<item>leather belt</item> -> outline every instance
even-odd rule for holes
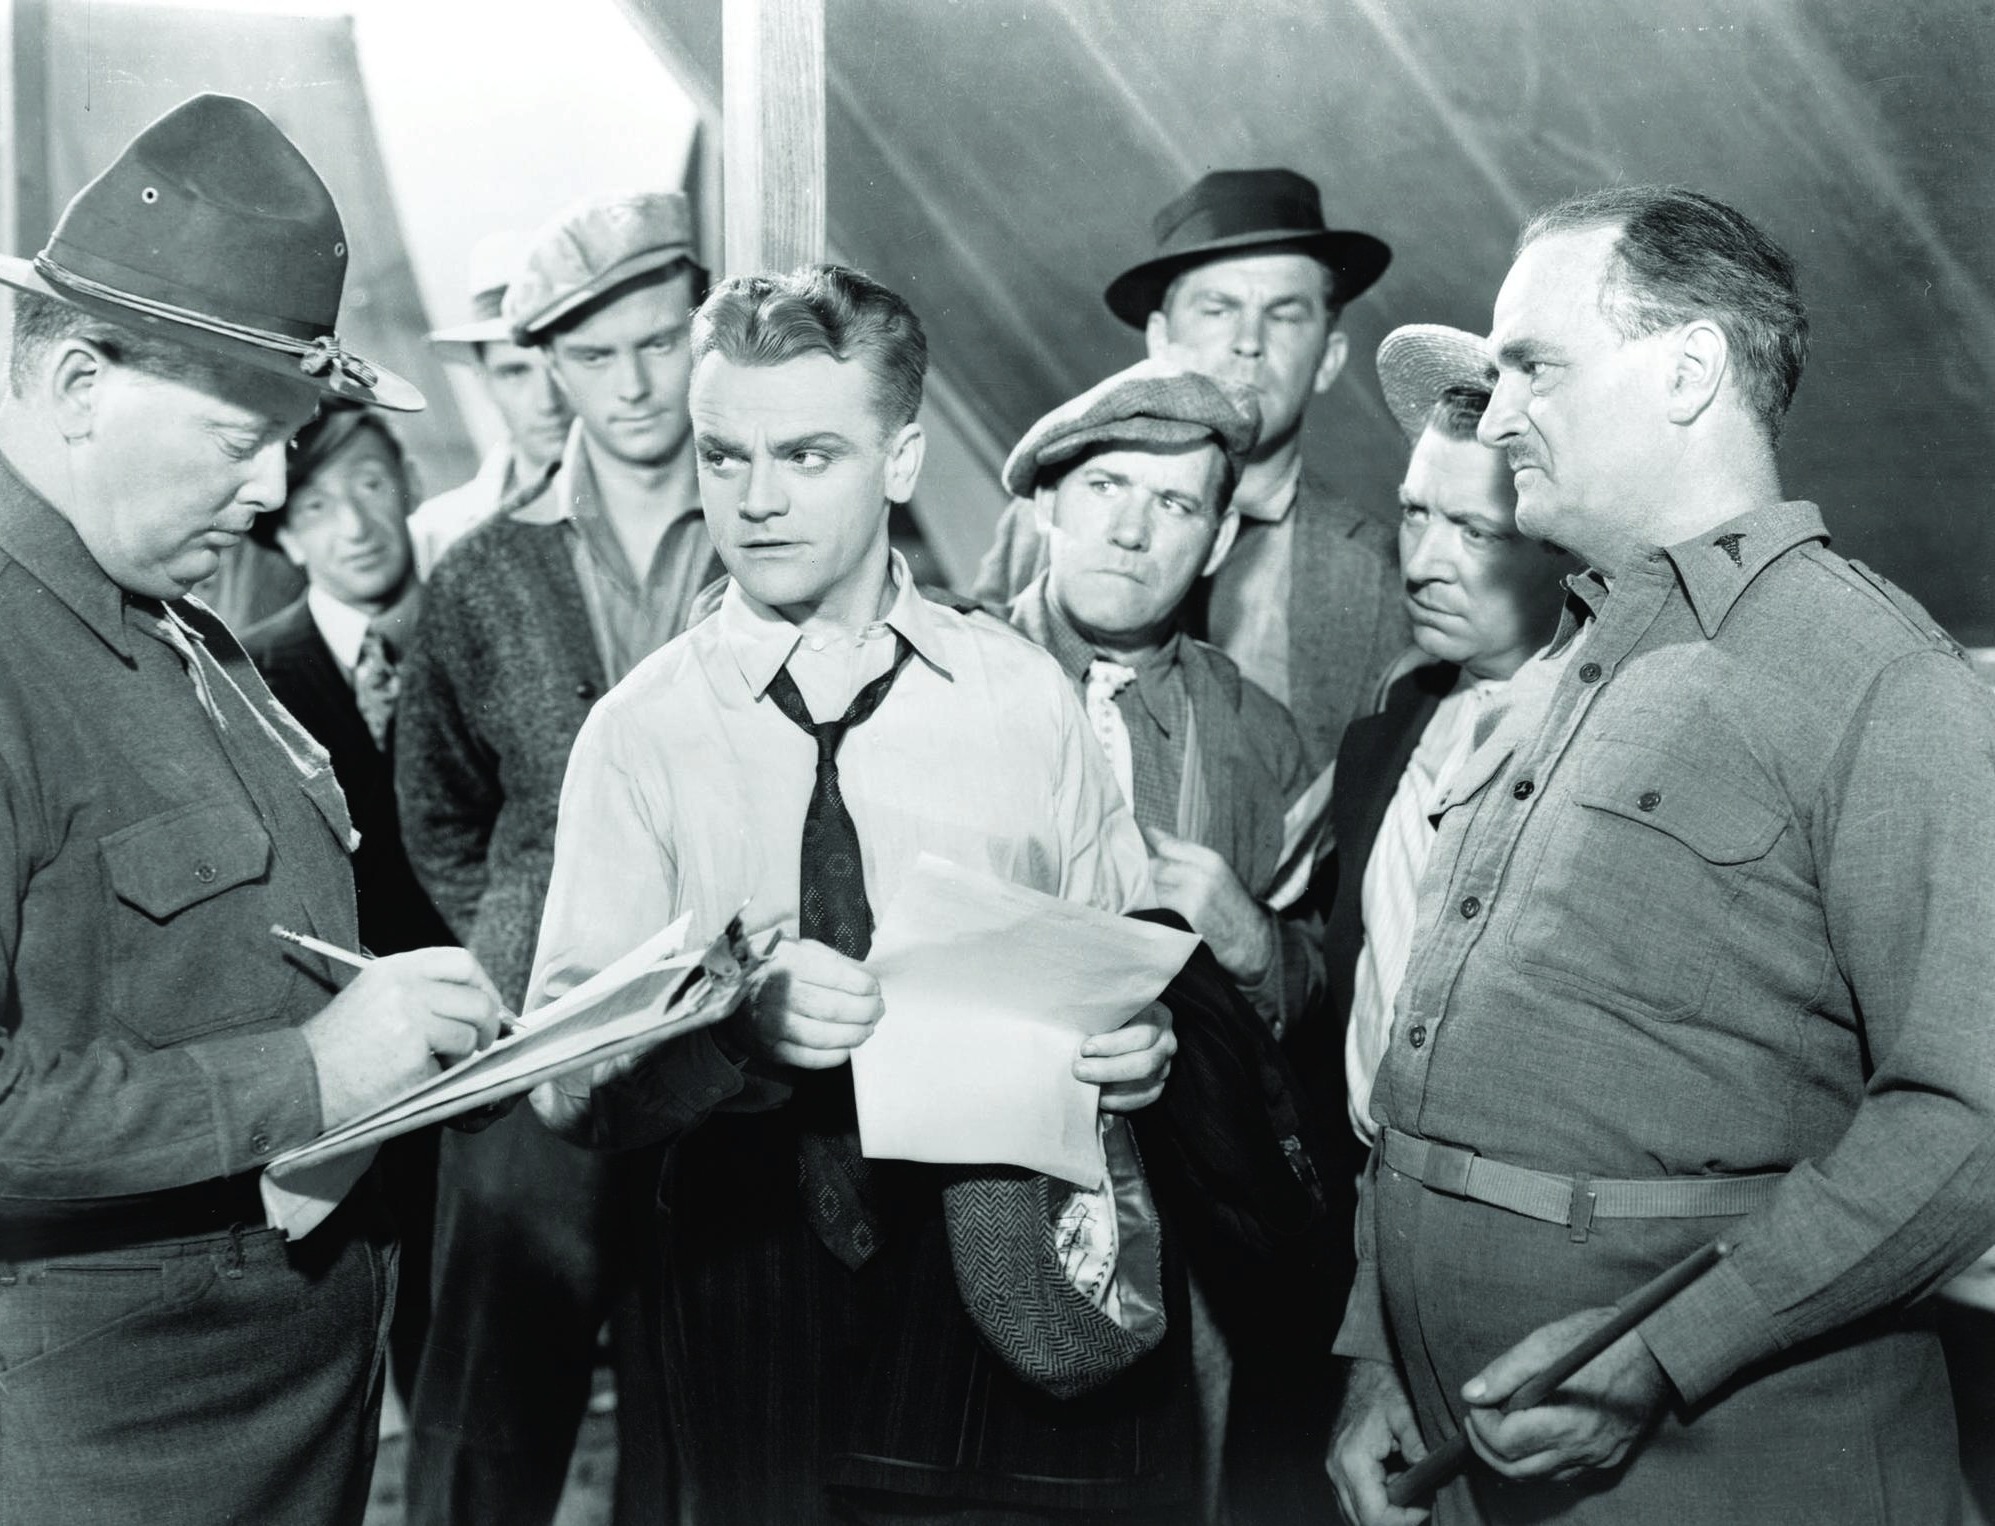
[[[233,1228],[262,1228],[266,1222],[256,1172],[143,1194],[95,1199],[33,1200],[0,1197],[0,1262],[23,1262],[120,1251],[141,1246],[226,1234]]]
[[[1593,1218],[1694,1218],[1744,1215],[1768,1204],[1786,1172],[1753,1175],[1611,1179],[1561,1175],[1508,1165],[1468,1150],[1414,1137],[1389,1128],[1382,1133],[1382,1159],[1389,1168],[1445,1195],[1478,1201],[1545,1222],[1568,1226],[1575,1241],[1584,1241]]]

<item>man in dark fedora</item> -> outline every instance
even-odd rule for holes
[[[1259,401],[1263,427],[1234,494],[1242,529],[1231,552],[1209,579],[1192,624],[1237,663],[1244,674],[1292,710],[1317,768],[1331,762],[1344,726],[1408,638],[1390,530],[1346,504],[1304,468],[1301,446],[1307,404],[1334,384],[1348,357],[1348,339],[1337,327],[1338,314],[1385,271],[1391,250],[1369,234],[1327,227],[1315,183],[1288,169],[1257,169],[1209,173],[1156,216],[1156,253],[1113,280],[1104,297],[1117,318],[1143,331],[1148,353],[1250,388]],[[1046,559],[1029,504],[1014,503],[1002,521],[973,591],[986,604],[1006,604],[1037,574]]]
[[[284,502],[286,444],[326,394],[398,409],[422,406],[414,387],[345,351],[333,332],[348,252],[338,210],[309,162],[248,102],[207,94],[154,122],[72,202],[38,257],[0,261],[0,279],[16,289],[9,388],[0,406],[0,642],[31,659],[0,663],[0,858],[13,878],[0,915],[0,1518],[50,1523],[359,1522],[364,1510],[379,1409],[378,1356],[397,1281],[393,1236],[361,1157],[345,1199],[300,1242],[266,1226],[257,1177],[265,1162],[491,1040],[501,1011],[489,983],[463,950],[428,949],[377,959],[356,977],[272,938],[274,922],[353,947],[352,822],[325,755],[274,700],[225,624],[186,594],[261,514]]]

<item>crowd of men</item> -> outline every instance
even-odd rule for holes
[[[1928,1299],[1995,1241],[1995,702],[1915,600],[1832,550],[1815,506],[1783,499],[1775,449],[1809,341],[1792,260],[1739,211],[1691,190],[1622,186],[1561,202],[1524,227],[1485,336],[1425,323],[1395,329],[1368,363],[1410,448],[1395,520],[1342,500],[1303,463],[1308,406],[1354,359],[1338,316],[1388,269],[1380,239],[1328,225],[1314,184],[1282,169],[1209,173],[1158,214],[1153,249],[1105,290],[1148,353],[1039,419],[1002,467],[1012,504],[966,597],[918,585],[887,524],[920,482],[926,336],[904,297],[843,266],[709,280],[679,193],[598,196],[474,260],[471,322],[430,336],[487,387],[510,433],[470,482],[419,506],[392,417],[422,398],[334,337],[348,246],[317,172],[248,102],[201,95],[151,125],[71,203],[38,256],[0,261],[14,299],[0,454],[0,859],[15,866],[0,924],[0,1521],[358,1522],[388,1376],[407,1404],[412,1523],[550,1522],[607,1330],[616,1377],[619,1523],[1298,1522],[1947,1522],[1959,1509],[1956,1425]],[[877,915],[924,852],[1087,907],[1189,927],[1200,947],[1155,1004],[1077,1049],[1071,1073],[1099,1093],[1103,1180],[867,1158],[847,1064],[886,1013],[867,956]],[[322,1226],[294,1241],[265,1222],[262,1165],[480,1047],[685,913],[709,937],[745,904],[786,936],[729,1019],[384,1148]],[[1507,1402],[1641,1285],[1716,1239],[1726,1255],[1538,1403]],[[196,597],[247,536],[298,570],[303,592],[238,635]],[[1431,1499],[1390,1497],[1402,1472],[1460,1435],[1473,1456]],[[273,923],[370,956],[357,970],[271,936]]]

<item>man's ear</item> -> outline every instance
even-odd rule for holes
[[[1164,312],[1160,309],[1151,311],[1146,321],[1145,330],[1146,357],[1152,361],[1163,362],[1175,359],[1174,347],[1168,332],[1168,325]]]
[[[1200,575],[1208,578],[1219,569],[1235,543],[1240,526],[1240,517],[1238,509],[1229,504],[1223,514],[1209,554]]]
[[[95,345],[84,339],[73,337],[62,342],[42,380],[61,435],[72,442],[89,437],[93,432],[110,361]]]
[[[285,525],[280,524],[273,532],[273,539],[277,548],[292,565],[302,570],[307,565],[296,534]]]
[[[1347,362],[1349,354],[1349,338],[1341,329],[1335,329],[1327,336],[1323,358],[1318,367],[1313,384],[1313,392],[1319,395],[1327,391],[1335,381]]]
[[[1032,497],[1033,517],[1037,528],[1042,536],[1050,534],[1054,526],[1054,513],[1057,490],[1056,486],[1040,486],[1035,489]]]
[[[898,431],[888,445],[885,477],[886,497],[892,503],[906,503],[913,495],[921,466],[925,456],[925,434],[918,422],[909,422]]]
[[[1695,319],[1681,329],[1670,355],[1667,379],[1667,416],[1673,424],[1692,424],[1715,400],[1729,367],[1729,344],[1721,327],[1709,319]]]

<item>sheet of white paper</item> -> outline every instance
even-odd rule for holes
[[[370,1161],[374,1147],[387,1139],[521,1093],[544,1079],[657,1041],[662,1030],[699,1027],[721,1015],[705,1003],[686,1004],[668,1014],[664,1007],[669,994],[702,959],[705,948],[680,951],[691,922],[688,914],[561,997],[522,1018],[512,1036],[395,1097],[387,1103],[271,1160],[260,1181],[267,1221],[297,1238],[315,1228],[337,1205]]]
[[[1295,904],[1306,890],[1321,855],[1334,779],[1335,765],[1334,759],[1285,812],[1283,842],[1272,892],[1266,901],[1275,911],[1283,911]]]
[[[1197,946],[1195,935],[1069,902],[923,854],[880,919],[866,964],[881,983],[885,1012],[872,1037],[853,1053],[852,1068],[862,1147],[868,1156],[948,1163],[1018,1165],[1087,1187],[1100,1182],[1104,1169],[1096,1121],[1099,1089],[1073,1079],[1072,1066],[1084,1037],[1118,1028],[1155,999]]]

